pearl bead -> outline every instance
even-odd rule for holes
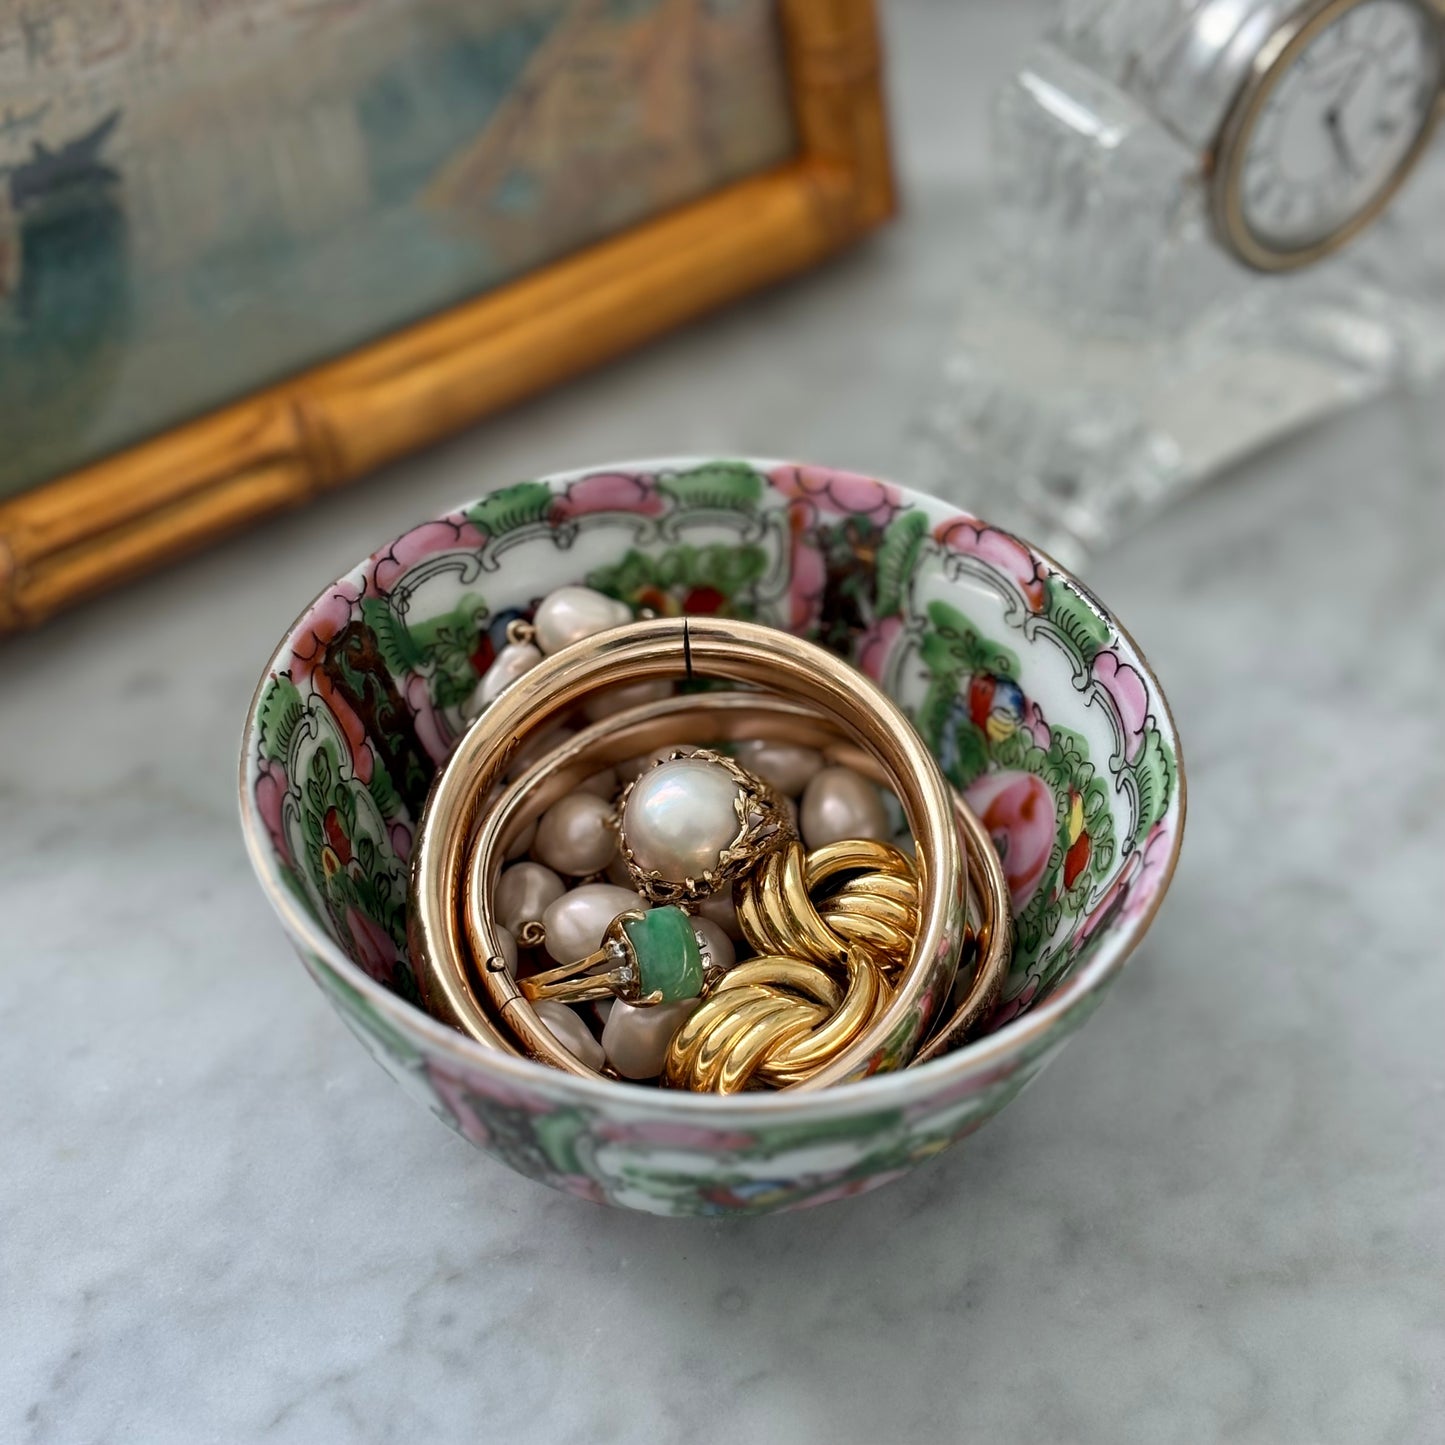
[[[533,1006],[541,1021],[559,1042],[582,1063],[599,1071],[605,1062],[605,1053],[580,1016],[569,1006],[555,1000],[543,1000]]]
[[[563,896],[566,890],[563,880],[552,870],[534,862],[523,861],[504,868],[499,876],[494,895],[495,920],[515,935],[519,933],[525,923],[541,921],[548,907]]]
[[[804,844],[811,850],[835,841],[857,838],[883,840],[889,836],[890,830],[882,797],[878,789],[872,782],[846,767],[829,765],[817,773],[807,786],[802,799],[800,825]]]
[[[590,722],[597,722],[630,708],[671,696],[674,690],[673,684],[665,679],[609,687],[589,698],[584,704],[584,713]]]
[[[736,807],[740,785],[722,765],[705,759],[683,758],[661,764],[638,778],[628,796],[621,827],[637,865],[675,883],[698,878],[718,866],[721,853],[736,839],[740,826]]]
[[[743,939],[743,933],[731,894],[725,891],[702,900],[697,906],[697,917],[715,923],[734,943]]]
[[[736,952],[732,942],[722,927],[711,919],[695,916],[691,921],[702,952],[705,976],[718,969],[726,970],[732,967],[736,960]]]
[[[634,1006],[620,1000],[614,1002],[603,1029],[602,1047],[608,1061],[622,1077],[634,1080],[654,1079],[661,1073],[668,1046],[676,1032],[701,1002],[697,998],[670,1004]]]
[[[543,915],[547,950],[558,963],[571,964],[600,949],[607,926],[620,914],[632,909],[643,909],[646,905],[636,892],[608,884],[587,884],[565,893],[549,905]]]
[[[533,621],[536,640],[542,651],[551,654],[583,638],[633,620],[631,609],[625,604],[592,589],[579,586],[564,586],[550,593],[536,610]]]
[[[815,775],[823,768],[825,760],[821,752],[804,746],[765,741],[751,740],[736,744],[734,751],[737,760],[744,768],[788,797],[799,795]]]
[[[511,684],[542,661],[542,653],[533,643],[508,643],[502,647],[473,692],[473,702],[480,706],[489,705]]]
[[[620,790],[616,770],[607,768],[585,779],[578,787],[581,792],[588,793],[611,802]]]
[[[568,794],[551,806],[540,819],[532,852],[537,860],[559,873],[576,877],[590,875],[603,870],[617,853],[617,836],[612,825],[612,804],[589,793]]]

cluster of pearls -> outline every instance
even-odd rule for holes
[[[548,595],[538,607],[529,626],[516,628],[479,682],[474,694],[474,711],[491,704],[504,689],[541,662],[543,658],[581,639],[634,620],[631,609],[625,604],[587,587],[565,585]]]
[[[725,766],[667,747],[604,771],[552,805],[513,841],[493,895],[498,937],[509,968],[518,976],[584,960],[601,949],[610,926],[620,915],[648,907],[620,850],[619,828],[636,866],[667,878],[690,879],[709,873],[740,833],[740,783]],[[736,763],[783,798],[809,850],[842,838],[885,839],[893,833],[884,798],[874,783],[805,746],[751,740],[731,747]],[[547,999],[534,1004],[537,1015],[559,1042],[585,1064],[635,1081],[660,1075],[668,1045],[702,1000],[691,998],[665,1004],[635,1005],[620,999],[578,1006]],[[633,618],[626,605],[585,587],[567,586],[552,592],[539,606],[529,626],[518,626],[478,685],[474,703],[484,707],[549,654]],[[686,904],[708,976],[735,965],[742,936],[729,888]],[[670,683],[615,687],[589,701],[585,710],[589,722],[670,692]]]

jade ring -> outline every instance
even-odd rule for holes
[[[581,960],[518,980],[517,987],[531,1003],[549,1000],[573,1003],[615,998],[634,1005],[660,1005],[697,997],[722,972],[706,954],[688,915],[678,906],[666,905],[645,910],[631,909],[618,915],[607,927],[601,948]]]

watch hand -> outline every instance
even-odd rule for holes
[[[1346,141],[1340,121],[1340,114],[1337,107],[1332,106],[1324,115],[1324,124],[1329,135],[1332,147],[1341,166],[1351,177],[1358,176],[1359,168],[1353,153]]]

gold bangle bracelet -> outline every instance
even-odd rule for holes
[[[674,697],[642,705],[611,719],[611,729],[596,728],[597,743],[577,734],[516,784],[530,784],[530,808],[514,797],[513,828],[552,804],[597,770],[664,746],[747,740],[798,744],[819,750],[828,762],[846,766],[886,786],[887,776],[877,762],[845,739],[837,726],[808,708],[763,694],[723,693],[706,698]],[[966,954],[971,966],[962,971],[954,997],[912,1063],[924,1062],[961,1045],[991,1013],[1011,963],[1014,934],[1004,867],[986,829],[958,795],[953,795],[955,818],[970,877]],[[730,1018],[708,1046],[728,1045],[727,1056],[698,1060],[692,1081],[727,1089],[729,1070],[745,1074],[746,1025],[755,1025],[751,1040],[760,1050],[776,1040],[767,1033],[795,1026],[795,1051],[780,1050],[770,1072],[781,1080],[790,1066],[795,1073],[805,1038],[842,1002],[843,993],[816,964],[773,956],[765,961],[752,958],[728,971],[729,990],[745,982],[786,986],[805,997],[794,1001],[792,1012],[759,1004],[752,1016]],[[823,883],[840,871],[884,868],[887,855],[900,856],[888,844],[855,842],[826,845],[807,856],[814,865],[798,884]],[[525,1005],[508,993],[493,993],[504,1032],[555,1047],[555,1039]],[[484,906],[479,883],[487,864],[474,850],[468,865],[467,924],[474,960],[484,957],[479,924]],[[795,948],[801,941],[792,926],[776,943]],[[830,954],[839,941],[826,933],[818,956]],[[791,905],[795,916],[808,908],[806,892]],[[827,900],[822,905],[824,923],[837,928]],[[488,978],[479,967],[476,975],[485,995]],[[877,871],[869,878],[872,893],[879,888]],[[715,1006],[693,1032],[721,1011]],[[677,1064],[669,1070],[674,1083],[681,1082]],[[853,984],[866,987],[855,966]]]
[[[905,1063],[925,1037],[956,970],[964,936],[967,881],[950,791],[929,751],[898,707],[858,670],[810,642],[759,624],[710,618],[666,619],[636,622],[594,636],[549,656],[505,690],[470,729],[437,779],[420,825],[413,857],[410,924],[412,958],[427,1003],[435,1015],[485,1043],[505,1047],[495,1020],[504,1011],[527,1051],[568,1072],[592,1076],[536,1019],[503,967],[489,902],[504,844],[524,808],[533,817],[541,801],[534,770],[492,802],[510,762],[527,741],[557,722],[598,689],[622,683],[714,677],[761,688],[808,706],[840,726],[883,770],[898,794],[917,850],[921,897],[918,938],[887,1007],[854,1042],[798,1087],[815,1088]],[[608,745],[623,719],[619,716],[594,725],[548,756],[561,765],[585,752],[596,768],[603,753],[622,760]],[[487,991],[497,1005],[490,1015],[470,985],[463,928],[467,894]],[[721,712],[709,699],[715,739]],[[469,844],[482,865],[468,869]],[[469,871],[476,874],[476,887],[463,887]]]
[[[560,746],[531,781],[531,806],[513,817],[516,828],[569,792],[599,769],[665,746],[749,740],[799,744],[821,751],[829,762],[848,766],[882,783],[887,780],[876,762],[843,739],[837,727],[806,707],[759,693],[711,694],[704,702],[684,695],[644,704],[614,717],[595,747],[579,734]],[[1006,879],[989,835],[969,809],[955,796],[955,814],[970,874],[968,956],[974,963],[959,979],[958,991],[914,1063],[957,1046],[987,1017],[997,997],[1011,960],[1012,928]],[[526,1004],[504,995],[499,1012],[487,1011],[505,1046],[532,1052],[538,1044],[556,1046],[555,1039]],[[477,886],[480,870],[475,852],[469,860],[466,909],[472,977],[487,1007],[485,944],[479,942],[482,903]],[[828,845],[814,853],[827,868],[877,865],[872,849],[849,856],[845,845]],[[826,1018],[827,1009],[815,1008],[802,1024],[805,1029]],[[818,969],[809,973],[816,988]]]

